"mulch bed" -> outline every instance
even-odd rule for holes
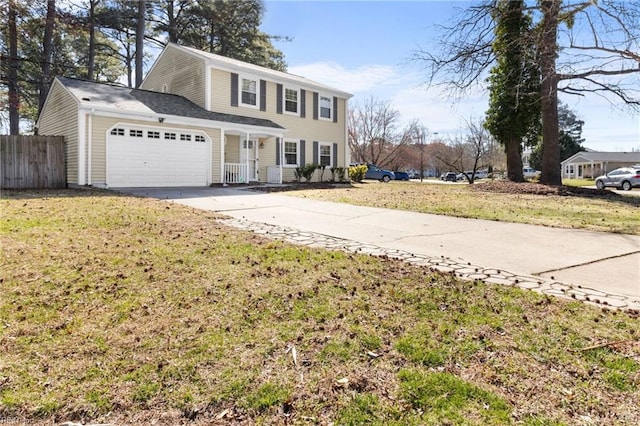
[[[256,191],[267,192],[271,193],[274,192],[286,192],[299,190],[320,189],[328,189],[349,187],[351,185],[348,183],[344,183],[314,182],[308,182],[306,183],[293,183],[276,186],[263,185],[252,187],[251,189]]]
[[[600,190],[596,189],[561,185],[561,186],[546,185],[538,183],[529,182],[519,183],[503,180],[499,181],[484,182],[471,186],[471,190],[486,192],[508,193],[515,194],[542,195],[571,196],[582,196],[618,198],[622,196],[607,190]]]

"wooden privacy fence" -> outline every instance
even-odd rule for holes
[[[7,189],[66,188],[66,174],[65,145],[64,136],[30,136],[18,135],[14,136],[0,135],[0,162],[1,188]]]

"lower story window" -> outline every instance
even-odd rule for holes
[[[290,165],[294,166],[298,165],[298,141],[285,141],[284,146],[284,155],[285,159],[284,164],[286,165]]]
[[[320,145],[319,148],[320,152],[319,153],[319,157],[320,165],[323,166],[331,166],[331,160],[332,156],[331,154],[332,146],[330,145]]]

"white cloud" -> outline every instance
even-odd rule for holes
[[[352,93],[365,92],[373,90],[382,85],[387,85],[392,83],[398,78],[397,71],[394,67],[385,65],[366,65],[350,70],[345,68],[341,65],[334,62],[319,62],[315,63],[289,67],[288,72],[306,77],[317,82]]]

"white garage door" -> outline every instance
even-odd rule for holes
[[[107,186],[112,187],[197,186],[208,186],[209,151],[209,142],[202,133],[175,129],[155,129],[140,127],[117,126],[109,131],[107,142]]]

